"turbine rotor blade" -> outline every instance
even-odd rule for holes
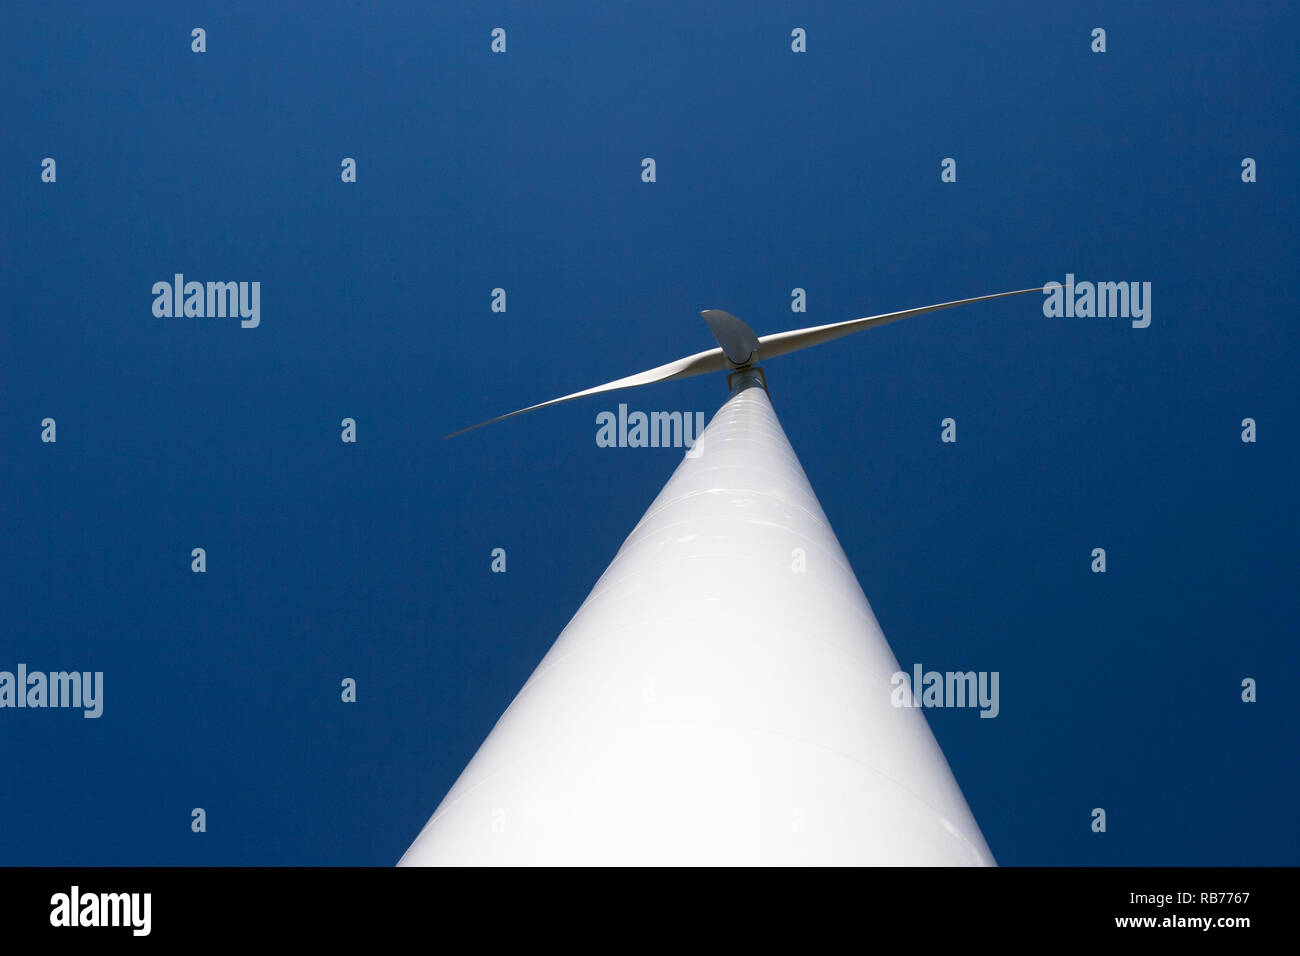
[[[760,337],[758,355],[754,362],[762,361],[829,341],[864,330],[911,317],[952,307],[1043,290],[1039,288],[1012,291],[935,304],[917,308],[825,325],[777,333]]]
[[[708,310],[701,313],[721,347],[693,355],[620,379],[514,411],[465,428],[443,437],[448,438],[531,411],[596,394],[750,365],[891,322],[951,307],[1039,291],[1040,288],[1019,290],[935,304],[913,309],[757,337],[742,320],[721,310]]]
[[[511,412],[468,427],[443,437],[448,438],[531,411],[591,395],[664,381],[701,375],[727,368],[722,348],[717,348],[694,354],[667,364],[610,382]]]

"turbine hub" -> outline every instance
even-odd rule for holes
[[[722,350],[729,366],[733,368],[742,368],[749,365],[758,358],[759,339],[752,329],[741,320],[727,312],[720,310],[705,310],[701,314]]]

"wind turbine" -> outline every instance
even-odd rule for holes
[[[729,396],[399,862],[405,865],[995,865],[993,857],[920,708],[894,706],[890,699],[898,664],[776,416],[759,362],[914,315],[1036,291],[1029,288],[758,337],[742,320],[717,309],[701,313],[719,346],[637,374],[509,413],[455,433],[584,396],[712,372],[728,371]]]

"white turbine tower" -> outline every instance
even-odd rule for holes
[[[921,710],[893,706],[891,676],[901,670],[772,408],[758,362],[882,324],[941,309],[1040,290],[1030,288],[759,337],[739,319],[717,309],[702,313],[720,348],[483,422],[611,390],[727,369],[730,394],[400,861],[404,865],[994,865],[993,858]]]

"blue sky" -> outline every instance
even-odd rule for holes
[[[1296,864],[1296,429],[1297,13],[1283,5],[1014,4],[977,12],[966,5],[622,4],[321,4],[308,16],[268,4],[7,8],[0,21],[0,72],[5,92],[0,350],[0,668],[104,670],[104,715],[0,709],[0,862],[11,864],[391,864],[401,855],[676,465],[680,450],[597,448],[595,415],[618,407],[713,412],[726,395],[721,377],[703,377],[544,410],[445,442],[447,431],[713,346],[698,310],[723,307],[764,333],[1059,280],[1151,281],[1152,321],[1046,318],[1036,295],[919,318],[773,361],[766,369],[773,403],[901,664],[1001,672],[1000,716],[951,709],[926,715],[1000,864]],[[261,324],[153,316],[151,286],[179,271],[192,279],[261,281]],[[957,444],[939,442],[940,419],[958,420]],[[1108,832],[1089,832],[1091,808],[1107,808]],[[358,702],[339,702],[341,678],[358,680]],[[1107,549],[1107,574],[1089,572],[1092,548]],[[790,313],[792,288],[807,289],[808,313]],[[206,548],[208,572],[190,573],[191,548]],[[1242,678],[1258,680],[1258,703],[1240,702]],[[207,810],[208,833],[190,832],[191,808]],[[357,420],[357,444],[340,442],[341,418]],[[207,29],[207,53],[190,52],[191,28]],[[340,182],[341,158],[357,159],[357,183]],[[507,549],[508,573],[489,572],[494,547]],[[57,419],[57,444],[40,442],[42,418]],[[940,183],[942,158],[957,159],[957,183]],[[488,51],[495,26],[507,29],[507,53]],[[790,52],[792,28],[807,30],[808,53]],[[1242,157],[1257,160],[1258,182],[1241,182]],[[1258,442],[1240,441],[1242,418],[1258,421]],[[57,183],[41,183],[42,158],[57,160]],[[641,182],[641,158],[656,158],[657,182]],[[1107,53],[1089,51],[1096,26],[1107,29]],[[507,312],[490,311],[494,287],[507,289]]]

